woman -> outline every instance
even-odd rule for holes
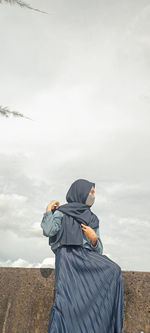
[[[44,235],[49,237],[49,242],[55,254],[55,287],[54,302],[50,310],[48,333],[122,333],[123,323],[123,312],[124,292],[122,274],[120,266],[105,255],[102,254],[103,250],[103,246],[99,234],[99,218],[92,212],[90,208],[94,202],[95,184],[85,179],[77,179],[70,187],[67,193],[66,198],[67,204],[59,206],[59,201],[53,200],[47,207],[41,225]],[[56,204],[56,210],[54,214],[51,213]]]

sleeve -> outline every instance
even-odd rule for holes
[[[91,240],[90,241],[90,246],[91,246],[93,250],[95,250],[100,253],[102,254],[103,252],[103,245],[101,240],[99,231],[99,227],[94,230],[98,238],[97,242],[95,246],[93,246]]]
[[[43,218],[41,222],[41,227],[43,230],[43,235],[47,237],[53,236],[57,233],[61,226],[61,222],[63,214],[61,212],[56,210],[53,215],[52,211],[45,212],[43,216]]]

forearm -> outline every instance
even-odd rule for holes
[[[96,246],[98,239],[97,235],[96,235],[91,238],[91,242],[93,246]]]
[[[101,255],[103,252],[103,246],[100,236],[99,232],[99,228],[98,227],[95,231],[95,233],[97,237],[98,240],[97,241],[96,245],[93,246],[92,244],[92,240],[91,242],[90,240],[91,246],[93,249],[94,250],[100,253]],[[96,241],[96,236],[95,238],[95,243]],[[93,245],[94,243],[94,238],[93,240]]]

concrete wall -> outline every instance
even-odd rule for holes
[[[0,267],[0,333],[48,333],[49,312],[54,300],[54,269],[46,268],[20,268]],[[150,272],[122,271],[124,287],[124,320],[123,333],[138,333],[142,331],[145,333],[150,333]]]

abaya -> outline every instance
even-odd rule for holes
[[[99,226],[99,221],[96,215],[92,213],[90,207],[84,204],[91,189],[95,184],[83,179],[77,179],[71,186],[66,196],[68,203],[57,208],[63,212],[62,228],[59,237],[61,244],[57,249],[55,257],[55,284],[54,301],[49,313],[49,318],[48,333],[123,333],[122,329],[123,327],[124,291],[121,268],[118,264],[113,261],[107,256],[83,247],[81,242],[80,224],[83,223],[93,228]],[[72,228],[74,232],[71,232]]]

